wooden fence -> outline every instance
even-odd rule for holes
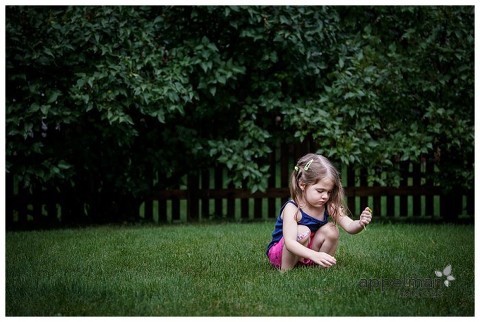
[[[267,191],[251,193],[248,189],[238,189],[227,183],[227,172],[223,169],[211,169],[189,174],[177,188],[154,192],[142,205],[137,214],[131,214],[138,220],[152,221],[160,223],[208,221],[217,219],[235,221],[272,219],[276,217],[281,206],[289,197],[288,185],[289,177],[297,159],[305,153],[314,149],[307,144],[296,146],[281,144],[270,155],[270,174]],[[386,220],[439,221],[462,221],[473,222],[474,197],[473,190],[468,195],[442,195],[441,189],[429,182],[426,175],[434,170],[433,165],[425,163],[412,164],[404,163],[402,167],[402,181],[400,187],[369,186],[365,173],[341,167],[348,206],[354,218],[358,218],[359,213],[367,205],[374,209],[374,216],[378,219]],[[45,191],[34,196],[24,192],[14,193],[14,179],[7,175],[6,200],[6,217],[7,229],[29,225],[43,224],[54,225],[62,222],[62,200],[58,200],[58,195]]]
[[[147,220],[164,223],[173,222],[199,221],[216,219],[227,220],[263,220],[277,217],[281,205],[289,198],[288,181],[297,159],[309,150],[310,146],[290,146],[283,144],[270,155],[270,173],[267,191],[252,193],[246,189],[238,189],[225,183],[226,170],[220,169],[212,169],[189,175],[182,186],[172,189],[156,192],[142,206],[141,216]],[[372,186],[368,184],[366,173],[344,168],[342,172],[348,207],[354,217],[358,217],[362,209],[368,205],[374,209],[375,216],[384,220],[439,221],[460,221],[473,222],[474,195],[473,190],[467,195],[454,194],[446,196],[442,195],[442,190],[427,179],[427,174],[434,171],[433,164],[421,163],[415,164],[405,163],[401,165],[402,179],[399,187]]]

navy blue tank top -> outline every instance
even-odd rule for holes
[[[306,226],[312,231],[310,232],[315,232],[322,226],[328,223],[328,219],[329,213],[328,215],[327,207],[325,207],[324,220],[322,221],[310,216],[301,209],[300,210],[302,217],[298,224]],[[285,207],[289,203],[291,203],[297,207],[297,204],[292,200],[290,200],[284,204],[281,209],[276,221],[273,233],[272,234],[272,241],[268,244],[266,252],[268,254],[269,249],[283,237],[283,219],[280,217]]]

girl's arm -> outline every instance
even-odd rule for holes
[[[343,213],[338,216],[337,222],[344,230],[350,234],[356,234],[364,230],[366,226],[370,223],[372,216],[371,212],[367,206],[362,212],[359,220],[353,220],[345,214]]]
[[[297,232],[298,226],[296,218],[298,208],[290,203],[284,208],[283,215],[283,234],[285,245],[288,251],[300,257],[306,258],[310,258],[314,251],[304,246],[297,241]]]

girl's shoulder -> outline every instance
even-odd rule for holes
[[[299,212],[299,208],[297,205],[293,200],[290,200],[284,204],[281,214],[282,221],[286,216],[290,217],[294,217],[296,222],[298,222],[302,219],[302,215],[300,210]]]

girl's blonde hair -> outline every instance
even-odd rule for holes
[[[289,187],[291,199],[298,205],[303,198],[303,191],[300,186],[300,183],[304,183],[306,187],[313,185],[325,178],[331,179],[334,184],[334,188],[331,192],[330,197],[327,203],[328,211],[329,214],[336,222],[339,216],[343,215],[343,209],[348,210],[345,204],[345,196],[339,172],[328,159],[321,155],[309,153],[299,159],[291,175]]]

